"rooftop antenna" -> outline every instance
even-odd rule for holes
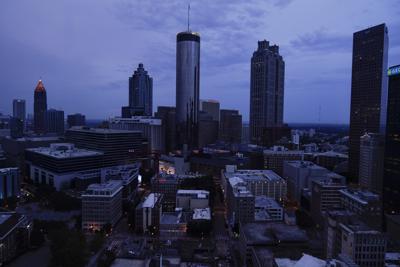
[[[190,29],[190,2],[188,5],[188,19],[187,23],[188,29],[187,30],[189,33]]]

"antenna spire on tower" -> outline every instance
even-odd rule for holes
[[[187,29],[189,33],[190,29],[190,2],[188,5],[188,20],[187,25],[188,23],[188,29]]]

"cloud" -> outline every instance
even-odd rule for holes
[[[346,35],[330,34],[325,31],[321,29],[310,33],[307,33],[290,42],[291,47],[294,49],[298,49],[307,52],[315,53],[346,52],[352,47],[352,35],[348,34]]]
[[[154,105],[175,105],[175,65],[176,33],[185,30],[187,26],[187,1],[175,0],[168,1],[162,0],[141,1],[135,0],[86,0],[43,0],[39,2],[27,0],[2,0],[0,6],[0,70],[4,79],[0,79],[0,111],[11,112],[11,100],[16,97],[26,98],[28,105],[28,112],[32,112],[33,88],[41,75],[49,92],[49,106],[64,109],[67,113],[82,112],[89,118],[107,118],[120,113],[120,107],[127,104],[128,96],[128,80],[139,62],[143,62],[154,82]],[[240,109],[244,119],[248,121],[249,105],[250,59],[259,39],[266,39],[279,46],[286,63],[285,100],[285,121],[315,121],[315,112],[320,104],[327,121],[348,122],[348,108],[338,108],[348,101],[350,87],[351,63],[351,38],[354,31],[385,21],[389,25],[390,43],[389,64],[399,64],[400,22],[397,15],[400,4],[369,0],[353,0],[340,5],[334,0],[304,0],[300,1],[280,0],[197,0],[191,2],[191,29],[201,33],[201,97],[219,99],[222,107]]]

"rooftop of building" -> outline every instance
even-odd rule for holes
[[[158,118],[156,118],[149,116],[134,116],[130,118],[125,118],[117,117],[109,119],[110,123],[140,123],[153,125],[157,125],[161,126],[162,124],[162,120]]]
[[[326,261],[307,254],[303,254],[303,255],[298,261],[289,259],[287,258],[275,258],[275,262],[277,266],[278,267],[323,267],[328,266]]]
[[[225,175],[227,178],[238,177],[244,180],[245,181],[260,181],[267,180],[271,182],[276,181],[283,181],[285,180],[273,171],[271,170],[237,170],[233,172],[225,172]]]
[[[335,173],[334,173],[331,172],[326,174],[326,178],[318,180],[314,180],[311,182],[320,185],[318,186],[331,187],[341,187],[345,188],[346,187],[345,183],[346,183],[345,177]]]
[[[210,208],[200,208],[198,209],[194,209],[193,212],[193,220],[211,220],[211,213]]]
[[[305,231],[300,229],[297,225],[287,225],[283,223],[265,223],[261,222],[259,223],[249,223],[243,226],[241,233],[245,235],[248,245],[276,245],[280,243],[301,242],[307,242],[308,238]]]
[[[78,148],[76,148],[74,144],[68,143],[53,143],[48,147],[28,148],[27,151],[29,151],[47,156],[58,159],[74,158],[94,156],[100,156],[104,154],[103,152],[97,151]]]
[[[238,186],[239,185],[245,185],[246,183],[242,178],[235,176],[228,178],[228,180],[231,186],[234,187]]]
[[[185,190],[181,189],[177,191],[177,196],[180,195],[188,195],[195,196],[199,199],[205,199],[209,197],[209,191],[203,190]]]
[[[122,189],[122,185],[121,181],[114,180],[110,180],[105,183],[97,184],[93,184],[89,185],[85,192],[82,196],[113,196],[117,193]]]
[[[162,195],[163,194],[157,193],[152,193],[150,194],[149,194],[139,206],[141,207],[139,208],[154,208],[157,202],[161,199]]]
[[[7,174],[13,172],[18,172],[19,170],[19,168],[15,167],[9,167],[7,168],[0,168],[0,174],[4,174],[2,175]]]
[[[341,158],[348,159],[348,155],[343,153],[338,152],[331,150],[330,151],[322,152],[313,153],[315,157],[316,156],[321,156],[332,157],[336,157]]]
[[[302,150],[289,150],[282,146],[275,146],[271,148],[263,150],[263,153],[266,154],[284,154],[282,155],[288,154],[303,155],[304,153],[304,151]]]
[[[129,183],[135,179],[138,179],[140,163],[134,163],[132,164],[128,164],[109,167],[102,168],[101,171],[101,175],[107,180],[120,180],[122,181],[124,185]]]
[[[233,193],[235,197],[253,197],[253,194],[248,190],[246,186],[242,186],[236,185],[233,189]]]
[[[312,170],[319,170],[324,171],[322,170],[327,170],[327,169],[321,166],[309,161],[297,160],[293,160],[289,161],[286,161],[285,164],[295,168],[309,169]]]
[[[160,218],[160,224],[178,224],[183,222],[183,217],[184,219],[183,213],[181,208],[179,208],[174,211],[175,212],[163,212]]]
[[[340,223],[340,226],[345,230],[348,232],[353,233],[366,234],[370,234],[379,235],[383,233],[373,229],[366,224],[360,219],[356,218],[349,218],[346,222]]]
[[[183,179],[190,179],[202,177],[205,175],[197,174],[175,174],[161,173],[158,175],[152,178],[161,181],[169,182],[173,181],[177,181]]]
[[[84,132],[88,133],[105,134],[128,134],[134,132],[140,132],[141,134],[141,131],[123,130],[118,129],[100,128],[92,128],[85,126],[73,126],[66,131],[69,132]]]
[[[326,212],[329,217],[334,217],[332,218],[339,217],[348,217],[349,219],[355,216],[355,214],[347,209],[342,208],[340,209],[331,209],[326,211]]]
[[[282,208],[282,207],[275,199],[264,196],[256,196],[255,199],[255,207],[258,208],[265,208],[270,209],[276,208],[274,209]]]
[[[379,201],[379,195],[369,191],[365,190],[359,190],[361,189],[356,190],[348,188],[340,190],[340,191],[342,194],[360,203],[366,205],[370,202],[374,202]]]
[[[26,136],[20,138],[14,139],[10,137],[8,137],[6,138],[17,142],[41,142],[52,141],[56,141],[60,140],[60,137],[58,136]]]

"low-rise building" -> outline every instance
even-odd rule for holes
[[[30,234],[33,227],[33,223],[24,215],[14,212],[0,212],[0,265],[5,264],[16,256],[29,248],[30,242]]]
[[[284,215],[284,210],[282,206],[273,199],[272,198],[268,198],[264,196],[258,196],[256,197],[255,198],[255,221],[283,221]]]
[[[209,207],[209,192],[204,190],[182,190],[182,189],[177,191],[176,196],[176,208],[182,208],[184,211],[198,209],[203,209]]]
[[[263,195],[277,200],[278,201],[282,201],[286,197],[287,185],[285,180],[274,172],[270,170],[238,170],[229,166],[228,165],[226,169],[222,174],[222,183],[226,191],[227,183],[230,178],[236,177],[242,179],[246,184],[248,190],[255,196],[259,196]]]
[[[354,213],[363,218],[364,222],[371,227],[375,228],[379,228],[381,226],[382,212],[381,205],[382,205],[378,194],[373,193],[369,191],[363,190],[344,189],[340,191],[342,202],[342,206],[349,211]]]
[[[253,222],[255,217],[255,198],[253,194],[247,189],[246,184],[241,178],[237,177],[230,177],[228,183],[228,187],[226,191],[227,197],[227,214],[228,220],[231,226],[237,225],[240,223],[244,224],[249,222]]]
[[[189,214],[182,211],[182,209],[176,209],[175,211],[171,212],[162,212],[160,220],[160,236],[162,236],[167,237],[165,236],[172,237],[183,236],[186,234],[187,230],[187,224],[190,219]]]
[[[332,209],[336,209],[341,207],[342,203],[340,190],[346,189],[345,181],[344,177],[334,173],[330,173],[326,175],[326,179],[320,180],[316,180],[312,181],[311,198],[311,214],[316,224],[323,226],[324,224],[324,216],[325,212]]]
[[[103,152],[76,148],[73,144],[67,143],[57,143],[49,145],[51,147],[43,147],[26,149],[26,162],[29,167],[28,176],[35,184],[46,184],[52,186],[57,190],[70,187],[72,182],[76,176],[78,172],[83,171],[99,169],[103,158]]]
[[[148,139],[149,145],[149,152],[154,153],[165,153],[165,145],[164,130],[161,119],[155,118],[148,116],[134,116],[130,118],[122,118],[118,117],[109,119],[109,125],[110,129],[140,131],[142,132],[144,137]]]
[[[116,166],[134,163],[146,156],[148,149],[148,143],[146,139],[141,131],[133,131],[102,128],[98,128],[80,127],[76,126],[66,130],[65,137],[67,141],[76,145],[76,147],[103,152],[104,154],[102,161],[102,166],[106,167],[109,166]]]
[[[373,230],[362,223],[355,223],[347,223],[349,224],[341,223],[342,233],[342,238],[341,253],[350,257],[354,262],[360,266],[385,266],[385,257],[387,241],[385,236],[383,233]]]
[[[165,155],[161,155],[159,161],[158,166],[159,164],[159,168],[158,170],[160,174],[180,175],[184,175],[189,173],[190,171],[190,164],[184,157],[180,156]]]
[[[101,181],[104,182],[111,180],[121,181],[123,186],[123,192],[122,190],[123,199],[131,199],[134,195],[136,191],[137,187],[139,183],[139,174],[140,162],[129,164],[110,167],[102,168],[101,171]]]
[[[162,203],[163,195],[159,193],[152,193],[145,197],[144,200],[136,207],[135,214],[135,230],[140,233],[144,233],[149,231],[154,233],[159,231],[160,227],[160,220],[162,212]]]
[[[283,147],[279,146],[274,146],[273,148],[268,150],[264,150],[264,168],[275,172],[279,175],[283,175],[283,165],[284,161],[299,160],[303,160],[304,155],[304,151],[296,150],[288,150]]]
[[[283,178],[286,179],[288,188],[288,198],[297,202],[297,203],[301,203],[301,199],[303,190],[311,188],[311,184],[313,180],[319,180],[325,178],[325,175],[330,172],[327,169],[308,161],[285,161],[283,166]]]
[[[211,213],[210,208],[206,207],[208,208],[196,208],[193,210],[193,214],[192,219],[195,220],[205,220],[210,221],[211,219]]]
[[[29,176],[29,173],[27,173],[27,169],[25,164],[26,162],[26,155],[25,150],[29,148],[46,147],[50,146],[51,143],[55,143],[60,142],[60,136],[33,136],[31,137],[25,137],[14,139],[10,137],[7,137],[2,140],[2,146],[4,153],[4,155],[7,159],[8,163],[6,167],[10,165],[18,167],[21,173],[21,177]]]
[[[154,176],[151,180],[151,186],[152,192],[160,193],[163,194],[163,210],[171,212],[175,210],[176,196],[178,189],[183,181],[187,179],[199,178],[202,175],[193,175],[187,174],[189,175],[165,174],[161,174]]]
[[[350,221],[355,220],[356,218],[355,214],[344,209],[333,209],[326,212],[325,220],[324,233],[324,244],[325,252],[324,254],[327,259],[332,259],[338,257],[342,250],[342,229],[340,225],[342,223],[346,223]]]
[[[190,168],[192,172],[196,172],[203,173],[208,175],[219,176],[224,169],[225,169],[226,165],[235,165],[239,169],[248,169],[251,167],[250,164],[253,161],[248,157],[240,153],[234,153],[221,149],[211,149],[207,147],[203,147],[202,153],[194,154],[190,157]]]
[[[296,226],[291,226],[281,223],[270,222],[272,223],[257,222],[259,223],[249,223],[241,226],[239,241],[240,239],[240,251],[242,259],[247,263],[252,260],[252,248],[261,248],[268,249],[273,253],[275,257],[282,257],[299,258],[303,253],[307,252],[309,245],[308,243],[309,239],[305,231],[300,229]]]
[[[98,231],[103,229],[106,225],[110,225],[112,227],[117,223],[122,216],[122,182],[111,180],[106,183],[100,184],[91,184],[82,195],[82,229],[85,230]]]
[[[331,171],[335,171],[339,165],[343,163],[348,161],[348,156],[349,155],[338,152],[332,151],[328,151],[319,153],[313,153],[312,158],[313,156],[313,162]]]

